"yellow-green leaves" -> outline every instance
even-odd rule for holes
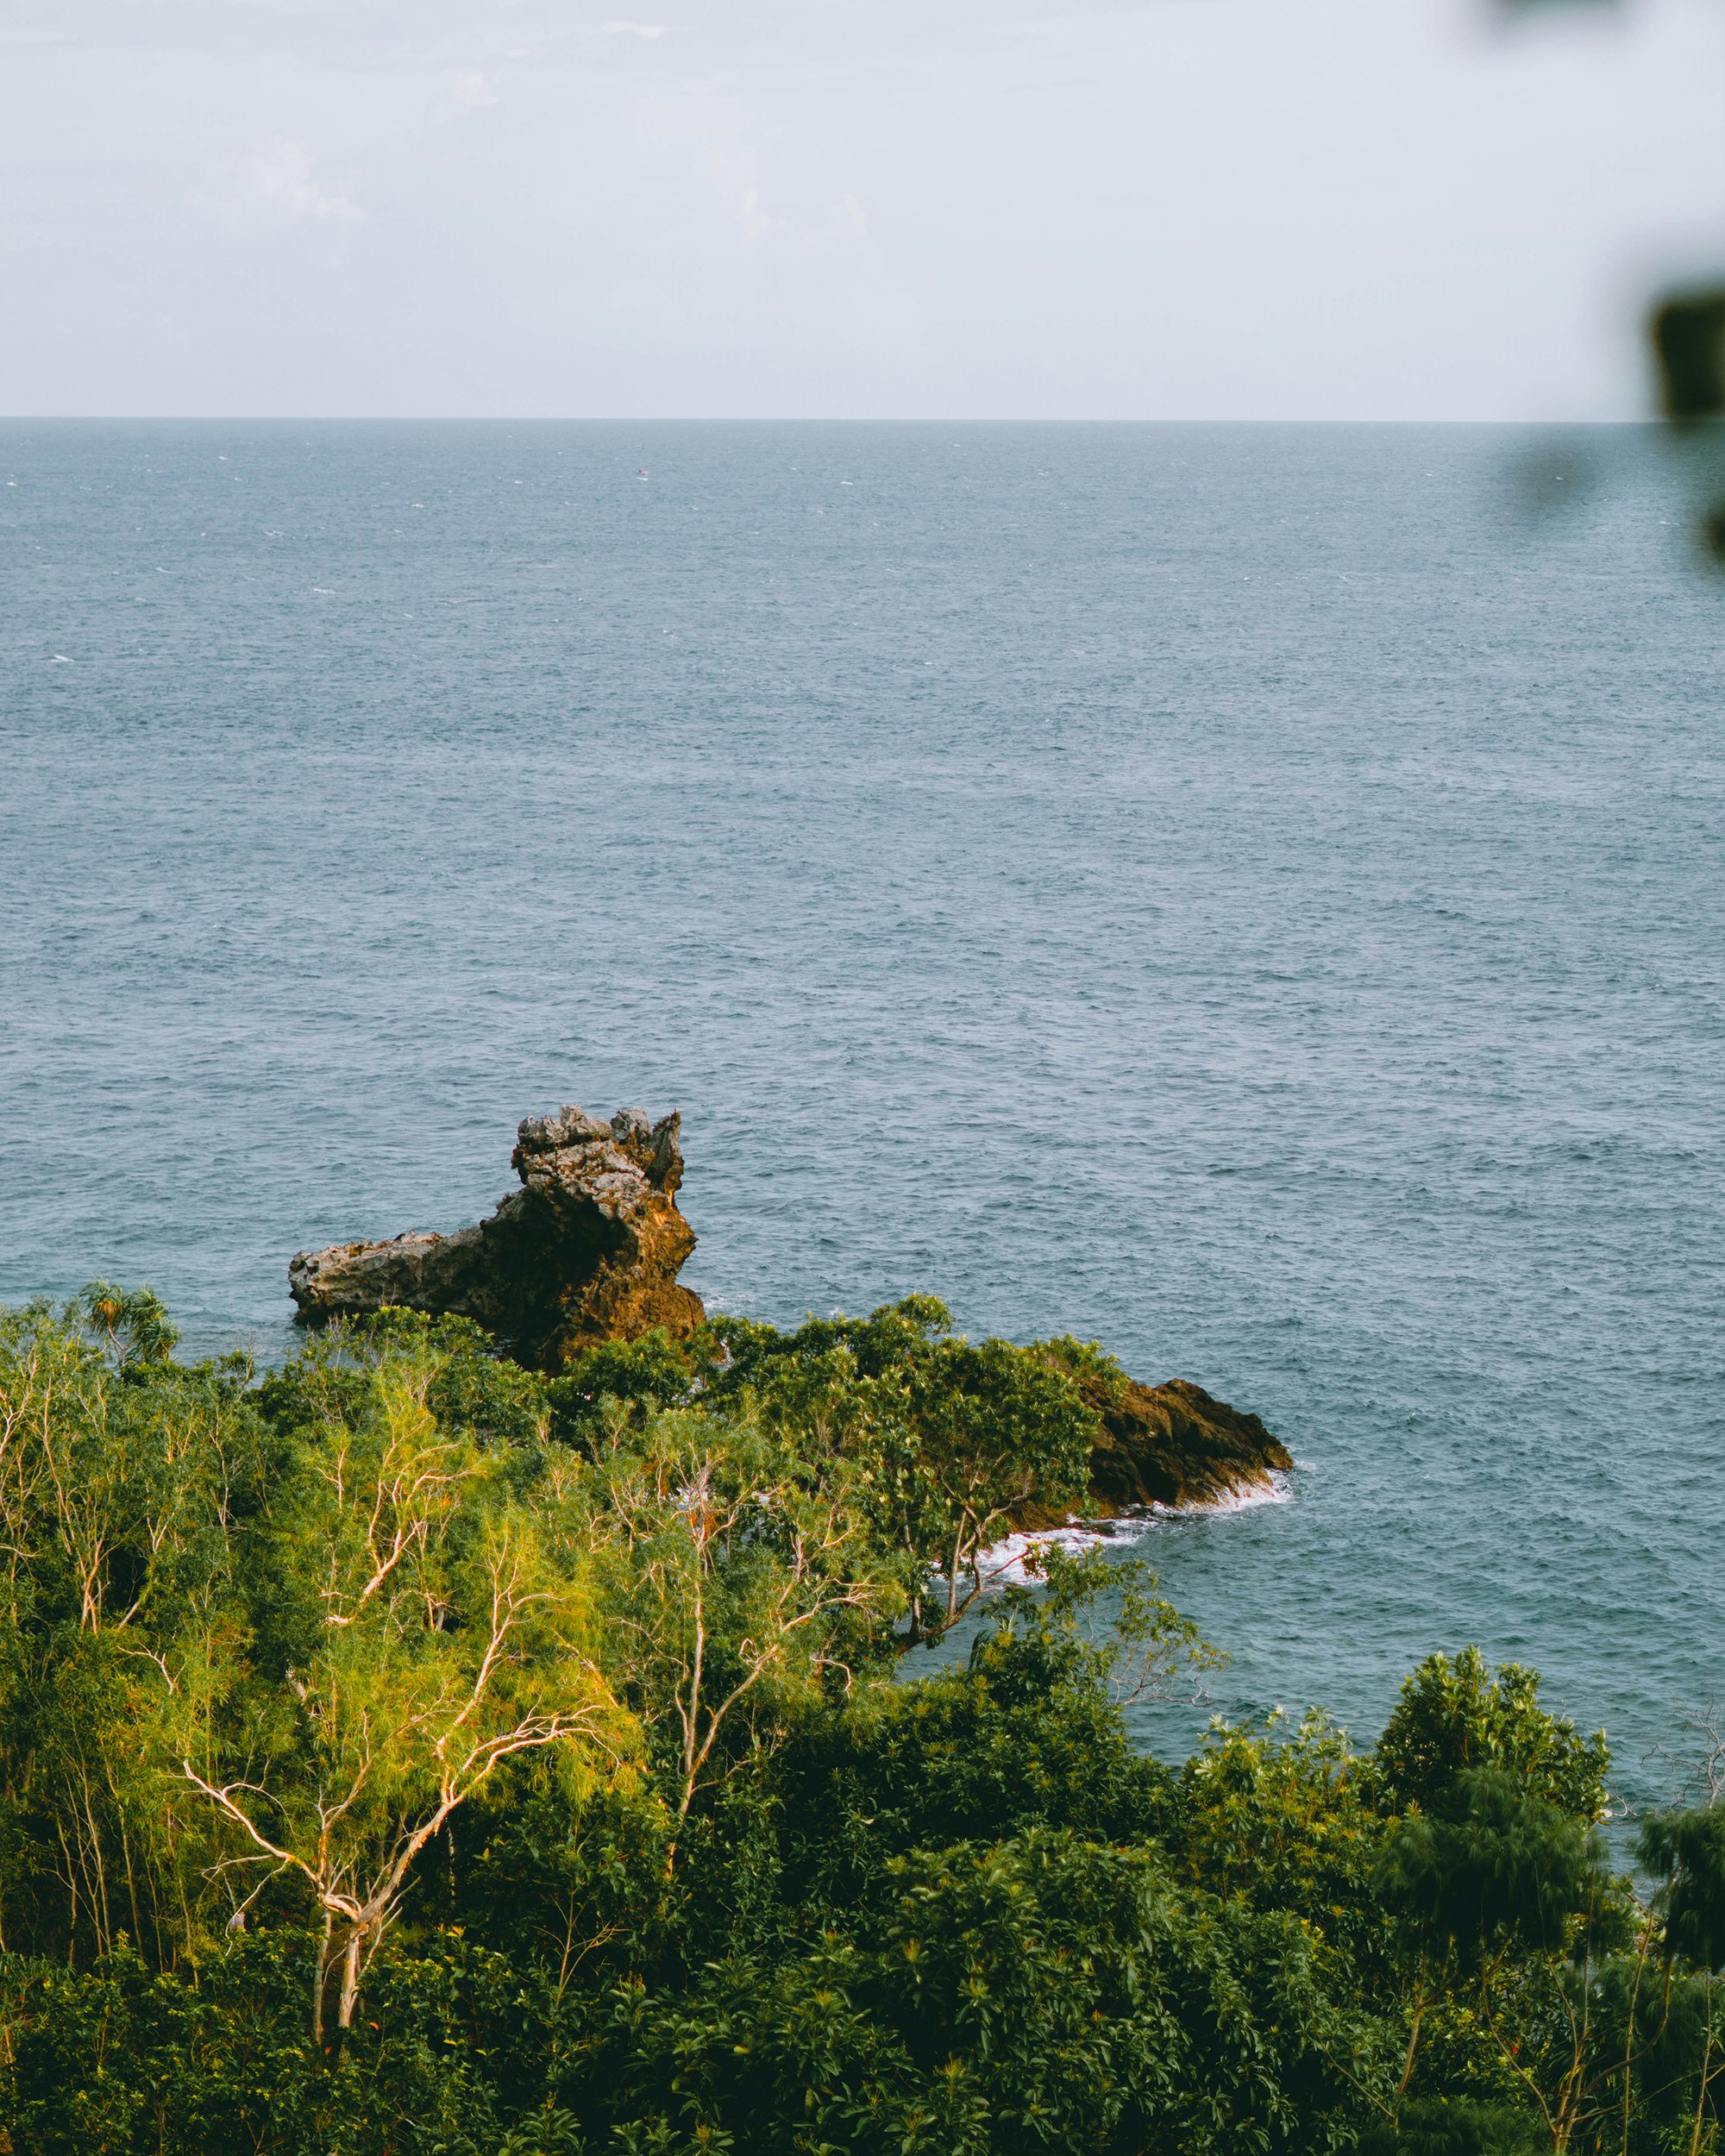
[[[651,1419],[639,1432],[615,1432],[592,1471],[593,1520],[610,1626],[611,1648],[633,1702],[657,1733],[668,1770],[668,1799],[681,1821],[702,1781],[767,1735],[789,1705],[829,1683],[849,1684],[853,1650],[902,1605],[890,1564],[881,1564],[856,1470],[842,1457],[810,1458],[746,1402],[729,1414],[674,1409]]]
[[[261,1535],[258,1576],[272,1607],[258,1613],[260,1650],[227,1700],[226,1743],[207,1765],[187,1755],[180,1771],[228,1831],[227,1866],[240,1876],[267,1868],[302,1880],[328,1924],[329,1965],[342,1971],[337,2021],[349,2022],[362,1967],[393,1915],[414,1863],[430,1841],[509,1758],[555,1746],[574,1750],[593,1771],[619,1764],[632,1748],[632,1728],[597,1665],[590,1579],[561,1517],[551,1518],[541,1488],[518,1493],[504,1453],[487,1454],[471,1434],[449,1434],[427,1404],[442,1367],[436,1353],[412,1344],[380,1357],[361,1384],[345,1388],[292,1457]]]

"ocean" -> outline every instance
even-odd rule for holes
[[[1625,1799],[1656,1799],[1686,1717],[1725,1689],[1722,1198],[1725,1198],[1725,586],[1695,568],[1658,458],[1632,430],[1544,448],[1546,491],[1578,499],[1534,524],[1518,511],[1519,436],[1473,428],[8,422],[0,441],[0,1300],[66,1293],[98,1273],[158,1288],[196,1351],[291,1349],[285,1264],[298,1248],[476,1219],[505,1191],[515,1122],[564,1101],[683,1111],[692,1284],[716,1305],[782,1322],[932,1290],[970,1332],[1097,1337],[1145,1380],[1184,1376],[1264,1418],[1296,1457],[1283,1502],[1156,1524],[1138,1548],[1230,1660],[1205,1702],[1145,1714],[1143,1739],[1176,1756],[1206,1721],[1321,1703],[1368,1742],[1421,1656],[1468,1644],[1544,1670],[1546,1700],[1610,1734]]]

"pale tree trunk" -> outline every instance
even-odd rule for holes
[[[343,1930],[336,1944],[337,1911],[325,1906],[315,1975],[312,2007],[312,2035],[315,2046],[323,2049],[328,1993],[333,1980],[336,1988],[334,2036],[336,2050],[353,2026],[367,1939],[382,1929],[382,1919],[371,1910],[339,1911]]]
[[[333,1927],[333,1914],[325,1907],[315,1966],[312,1999],[311,2031],[314,2048],[321,2053],[323,2043],[323,2001],[330,1957],[329,1947]]]
[[[338,2028],[344,2034],[351,2028],[359,1985],[361,1969],[361,1952],[363,1937],[362,1925],[356,1921],[351,1927],[342,1955],[342,1977],[338,2013]]]

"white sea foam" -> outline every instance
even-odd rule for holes
[[[1132,1539],[1105,1532],[1101,1526],[1076,1523],[1065,1528],[1013,1533],[984,1551],[980,1563],[985,1586],[990,1588],[1026,1583],[1032,1576],[1025,1562],[1032,1551],[1055,1548],[1075,1552],[1113,1539]]]
[[[1231,1492],[1209,1503],[1176,1507],[1155,1507],[1157,1515],[1167,1517],[1187,1517],[1238,1512],[1291,1502],[1293,1495],[1289,1476],[1283,1470],[1269,1470],[1268,1483],[1254,1485]]]
[[[1025,1567],[1031,1551],[1051,1548],[1074,1551],[1112,1543],[1135,1544],[1164,1521],[1208,1517],[1290,1503],[1293,1496],[1289,1474],[1270,1470],[1268,1482],[1238,1489],[1212,1501],[1174,1507],[1157,1504],[1134,1509],[1104,1521],[1075,1520],[1063,1528],[1013,1532],[983,1551],[980,1565],[987,1588],[1021,1584],[1032,1576]]]

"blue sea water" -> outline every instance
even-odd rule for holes
[[[717,1304],[781,1320],[932,1288],[971,1332],[1096,1335],[1148,1380],[1183,1374],[1264,1416],[1299,1460],[1287,1504],[1157,1526],[1146,1540],[1169,1590],[1233,1656],[1206,1709],[1164,1710],[1145,1732],[1177,1750],[1204,1719],[1321,1702],[1369,1739],[1419,1657],[1468,1642],[1541,1667],[1551,1698],[1613,1738],[1623,1792],[1645,1800],[1664,1776],[1645,1756],[1725,1681],[1721,1212],[1725,1189],[1725,593],[1684,560],[1658,472],[1603,436],[1616,483],[1536,533],[1506,511],[1513,438],[1481,429],[160,423],[0,427],[0,1300],[68,1291],[97,1272],[155,1285],[198,1349],[288,1346],[285,1261],[298,1247],[474,1219],[504,1192],[515,1121],[564,1100],[684,1111],[693,1283]]]

